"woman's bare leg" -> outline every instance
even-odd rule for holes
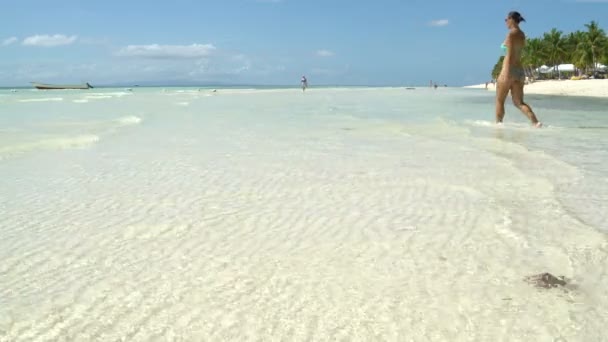
[[[520,81],[513,81],[511,88],[511,94],[514,105],[519,108],[522,113],[528,117],[532,124],[536,126],[541,126],[537,118],[532,110],[530,106],[523,101],[524,94],[523,90],[524,86],[524,83]]]
[[[497,82],[496,85],[496,123],[502,123],[505,113],[505,108],[504,104],[507,96],[509,92],[510,88],[509,84],[506,82]]]

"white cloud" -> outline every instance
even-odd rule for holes
[[[181,58],[197,58],[206,57],[212,54],[217,49],[211,44],[172,45],[166,45],[153,44],[149,45],[130,45],[121,49],[117,53],[117,55],[122,56],[139,57],[160,59]]]
[[[429,25],[432,26],[440,27],[442,26],[446,26],[449,24],[449,20],[447,19],[439,19],[437,20],[433,20],[429,22]]]
[[[320,57],[330,57],[335,55],[334,52],[328,50],[322,49],[317,51],[316,50],[316,55]]]
[[[11,37],[6,39],[2,42],[3,47],[4,46],[7,46],[12,44],[18,41],[18,38],[16,37]]]
[[[188,76],[195,79],[199,79],[209,77],[232,77],[250,72],[253,64],[251,60],[246,56],[241,54],[230,56],[223,56],[220,58],[203,58],[196,61],[188,73]],[[181,67],[188,68],[187,64]]]
[[[69,45],[75,42],[78,36],[71,36],[69,37],[64,35],[58,34],[54,35],[36,35],[28,37],[23,40],[22,44],[27,46],[31,46],[52,47],[64,45]]]

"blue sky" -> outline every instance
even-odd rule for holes
[[[172,83],[212,83],[297,85],[301,76],[306,75],[311,85],[426,85],[432,79],[442,84],[461,85],[485,82],[501,51],[499,47],[506,33],[503,19],[510,10],[519,10],[528,22],[521,25],[528,36],[538,36],[554,27],[566,32],[584,29],[584,24],[596,19],[602,28],[608,29],[608,0],[374,0],[198,0],[146,1],[18,0],[4,5],[0,13],[0,86],[28,86],[30,81],[105,84],[129,84],[143,82]]]

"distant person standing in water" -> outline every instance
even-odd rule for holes
[[[305,91],[308,86],[307,80],[305,76],[302,76],[301,81],[302,91]]]
[[[509,13],[505,19],[506,26],[509,30],[506,38],[501,47],[505,55],[503,62],[502,69],[496,83],[496,123],[502,123],[505,113],[504,103],[510,90],[514,105],[524,113],[535,127],[539,127],[542,125],[533,112],[530,106],[523,101],[524,94],[525,72],[521,62],[521,57],[522,51],[525,45],[526,38],[524,32],[519,28],[519,23],[526,20],[518,12],[514,11]]]

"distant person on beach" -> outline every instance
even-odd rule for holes
[[[301,81],[302,90],[305,91],[308,86],[307,80],[305,76],[302,76]]]
[[[524,93],[523,91],[526,77],[521,61],[521,54],[524,47],[526,38],[524,32],[519,28],[519,23],[525,21],[519,12],[513,11],[508,14],[505,22],[509,30],[506,38],[501,47],[505,55],[503,62],[502,69],[496,83],[496,123],[502,123],[505,113],[504,103],[510,90],[514,105],[520,109],[529,119],[536,128],[542,125],[533,112],[530,106],[523,101]]]

